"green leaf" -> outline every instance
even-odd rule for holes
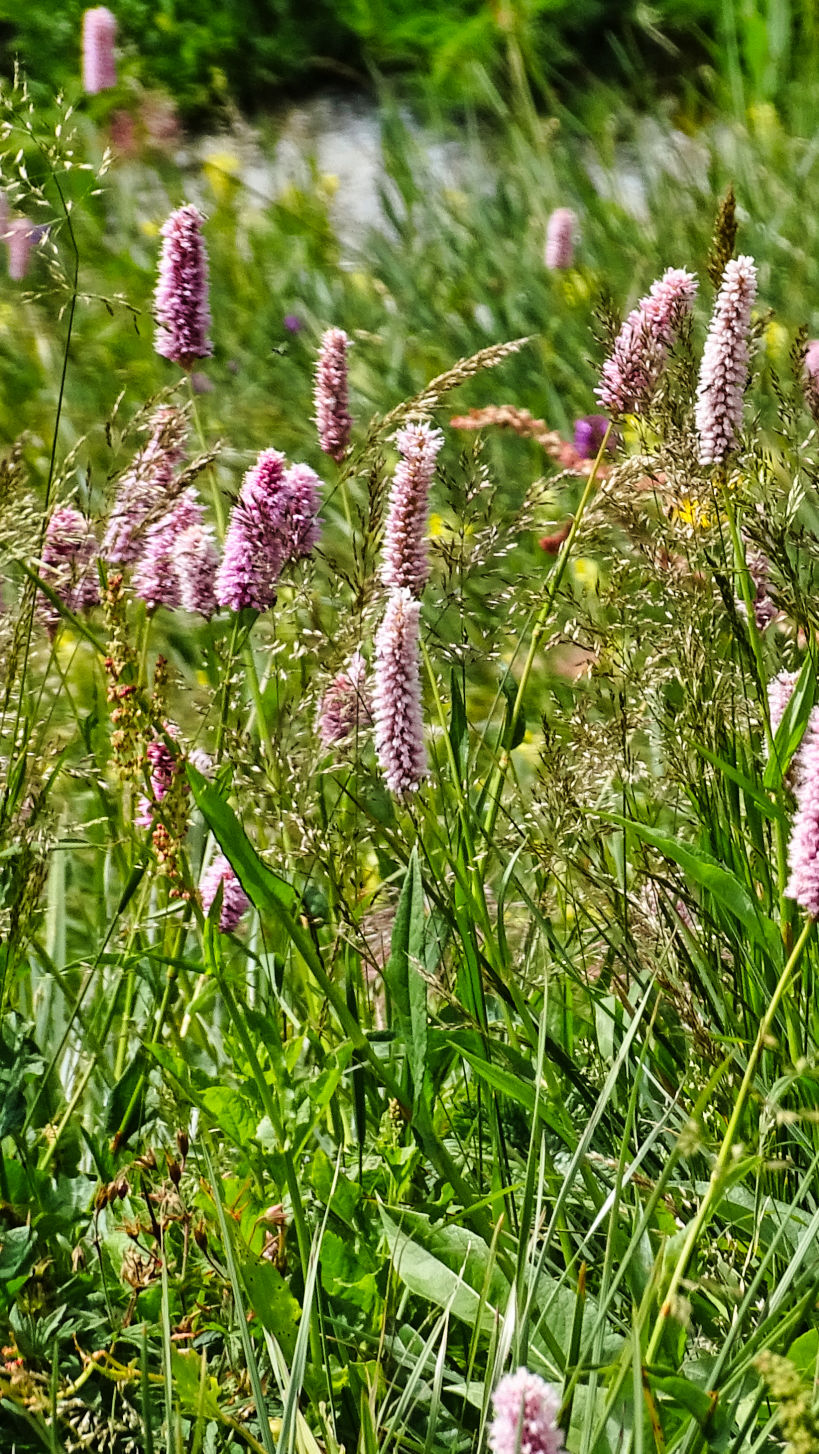
[[[394,1006],[399,1034],[405,1045],[413,1089],[413,1101],[416,1106],[422,1094],[427,1056],[427,985],[420,968],[424,961],[424,915],[423,892],[417,849],[413,849],[404,879],[392,935],[390,957],[384,971],[384,978]]]
[[[469,750],[468,725],[463,694],[461,688],[459,668],[453,667],[450,675],[451,691],[451,704],[449,734],[454,760],[458,767],[460,780],[463,781],[467,766]]]
[[[411,1292],[440,1307],[449,1307],[457,1317],[472,1327],[478,1324],[483,1332],[491,1335],[497,1326],[497,1314],[464,1279],[463,1275],[455,1272],[442,1260],[412,1238],[380,1207],[381,1218],[396,1274]]]
[[[694,741],[693,745],[699,754],[739,787],[748,798],[752,800],[762,814],[770,819],[784,821],[785,815],[781,806],[771,801],[765,794],[762,789],[737,768],[701,743]]]
[[[264,1328],[276,1338],[288,1361],[292,1360],[295,1347],[298,1322],[301,1316],[301,1309],[281,1274],[273,1263],[260,1261],[254,1257],[246,1259],[240,1268],[249,1303]]]
[[[3,1232],[0,1244],[0,1282],[7,1282],[28,1272],[34,1260],[36,1239],[36,1232],[29,1226],[20,1226]]]
[[[292,910],[298,895],[292,885],[268,868],[263,862],[248,838],[234,811],[211,783],[188,762],[186,769],[195,801],[246,892],[257,910],[262,911],[270,907],[271,899]]]
[[[215,1377],[204,1375],[205,1349],[200,1356],[196,1349],[182,1351],[171,1345],[170,1351],[173,1380],[182,1408],[187,1412],[197,1412],[199,1408],[208,1420],[221,1421],[222,1416],[218,1400],[218,1383]]]
[[[103,1124],[105,1135],[112,1136],[121,1131],[123,1140],[127,1140],[131,1134],[141,1126],[145,1118],[145,1094],[134,1099],[146,1074],[146,1056],[140,1048],[106,1098]]]

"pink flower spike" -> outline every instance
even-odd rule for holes
[[[317,361],[314,390],[315,416],[321,450],[339,463],[344,459],[349,446],[352,422],[348,406],[348,377],[347,362],[348,336],[344,330],[332,327],[323,334]]]
[[[320,479],[307,464],[297,463],[287,469],[283,477],[281,507],[281,540],[283,560],[288,561],[309,555],[319,539],[320,530],[318,516]]]
[[[37,231],[33,224],[26,218],[19,216],[9,220],[6,225],[6,237],[8,257],[8,274],[11,281],[22,281],[28,273],[31,252],[36,239]]]
[[[702,464],[722,463],[736,447],[742,424],[744,390],[748,382],[749,364],[748,338],[752,307],[757,291],[756,265],[750,256],[741,256],[727,263],[716,302],[702,358],[696,401],[695,420],[699,441],[699,459]]]
[[[327,748],[345,739],[353,732],[368,726],[372,721],[372,706],[366,684],[366,663],[361,653],[356,651],[345,669],[335,676],[322,697],[317,718],[317,725],[322,745]]]
[[[161,229],[162,244],[155,300],[155,311],[157,323],[155,346],[158,353],[189,371],[196,360],[211,356],[213,349],[208,334],[211,323],[208,295],[208,257],[202,233],[203,217],[195,206],[186,205],[173,212]]]
[[[378,761],[388,787],[398,797],[417,791],[426,774],[426,755],[424,743],[421,691],[419,645],[420,605],[407,588],[399,588],[390,595],[384,616],[375,639],[375,686],[373,696],[373,713],[375,724],[375,744]]]
[[[82,59],[83,87],[87,95],[93,95],[115,87],[117,81],[114,48],[117,29],[117,19],[107,7],[99,6],[86,10],[83,15],[82,36]]]
[[[384,553],[381,575],[384,584],[391,588],[408,587],[416,597],[421,593],[429,574],[426,546],[428,495],[435,470],[436,460],[444,439],[443,433],[426,422],[409,424],[395,435],[396,442],[401,458],[394,474],[384,538]]]
[[[804,361],[803,386],[806,405],[814,420],[819,421],[819,340],[811,340],[807,346]]]
[[[219,926],[222,932],[231,933],[236,929],[242,917],[250,906],[250,901],[226,857],[218,855],[203,876],[200,886],[200,893],[203,912],[207,916],[221,886],[222,898]]]
[[[684,270],[669,268],[652,286],[649,292],[629,314],[622,326],[611,355],[603,365],[601,383],[595,391],[603,406],[617,414],[642,411],[650,404],[672,343],[683,319],[690,311],[697,289],[696,278]]]
[[[492,1454],[566,1454],[561,1432],[556,1422],[561,1400],[556,1390],[537,1375],[522,1367],[514,1373],[501,1378],[493,1395],[494,1417],[489,1428],[488,1443]]]
[[[549,217],[547,227],[547,235],[544,258],[545,266],[550,270],[563,270],[571,267],[574,253],[574,240],[577,223],[577,216],[570,208],[557,208]]]
[[[103,558],[112,563],[129,564],[136,560],[144,546],[142,535],[147,519],[160,507],[169,503],[174,471],[184,458],[188,423],[183,412],[172,406],[159,406],[150,422],[151,433],[148,441],[138,452],[130,469],[122,476],[103,540],[101,551]]]
[[[66,505],[57,508],[50,517],[45,534],[40,575],[72,613],[76,613],[94,606],[99,600],[99,581],[96,568],[97,546],[88,520],[74,507]],[[43,597],[41,608],[51,634],[56,631],[62,619],[58,610],[48,598]]]
[[[135,570],[132,583],[135,594],[144,600],[150,611],[162,605],[172,608],[181,606],[180,581],[177,568],[179,540],[191,527],[204,527],[204,513],[196,491],[192,486],[181,494],[168,512],[148,530],[144,549]]]
[[[157,737],[148,744],[146,750],[147,768],[150,787],[150,797],[141,795],[138,805],[138,811],[135,821],[138,826],[148,828],[154,824],[154,808],[163,801],[170,791],[175,779],[182,771],[183,766],[181,757],[173,752],[162,738]],[[173,738],[178,737],[178,728],[173,723],[165,723],[165,731]],[[186,795],[190,790],[184,781],[181,788]]]
[[[785,890],[786,895],[797,902],[806,914],[813,918],[819,917],[819,707],[813,707],[797,757],[796,808],[788,851],[790,878]]]
[[[283,563],[278,502],[281,496],[285,473],[285,457],[273,448],[260,453],[253,468],[246,473],[229,521],[222,562],[216,579],[216,597],[220,605],[238,611],[249,608],[264,612],[275,603],[276,587]]]
[[[190,525],[179,534],[175,548],[175,569],[179,590],[179,604],[185,610],[209,619],[219,609],[215,594],[215,581],[219,563],[219,556],[213,533],[205,523],[199,522]]]

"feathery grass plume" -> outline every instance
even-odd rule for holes
[[[404,796],[417,790],[426,774],[426,756],[423,731],[419,648],[420,604],[406,587],[395,589],[389,596],[384,616],[375,638],[375,661],[373,707],[377,759],[388,787],[396,796]]]
[[[347,333],[340,328],[330,328],[323,334],[316,365],[314,391],[315,417],[321,450],[339,463],[344,459],[349,446],[352,421],[348,406],[348,377],[347,352],[349,341]]]
[[[250,906],[250,901],[227,858],[222,855],[218,855],[208,869],[201,880],[200,891],[203,912],[207,916],[221,886],[222,898],[219,927],[222,932],[230,933],[235,930],[244,914]]]
[[[702,358],[696,401],[695,420],[699,441],[699,459],[702,464],[721,463],[736,446],[742,422],[743,393],[747,383],[749,362],[748,337],[752,307],[757,291],[756,267],[752,258],[744,255],[727,263],[717,298]]]
[[[76,613],[99,603],[99,580],[95,566],[98,550],[89,521],[73,506],[61,506],[54,511],[49,520],[45,533],[40,574],[45,582],[53,589],[69,610]],[[41,608],[50,632],[56,631],[62,618],[53,603],[44,597]]]
[[[563,207],[553,211],[548,220],[544,259],[546,267],[551,270],[568,269],[572,265],[574,253],[574,242],[577,219],[576,215],[571,209]]]
[[[183,411],[173,406],[159,406],[150,420],[151,433],[147,442],[138,452],[130,468],[122,477],[108,522],[101,548],[102,557],[111,563],[130,564],[137,559],[144,545],[141,534],[148,518],[157,508],[167,502],[175,469],[184,458],[187,432],[187,422]]]
[[[804,357],[803,376],[803,387],[805,402],[808,409],[815,421],[819,422],[819,340],[808,341]]]
[[[218,609],[215,591],[216,576],[219,565],[219,554],[212,530],[203,520],[191,524],[181,531],[176,540],[175,551],[175,568],[179,593],[179,603],[183,609],[209,619]]]
[[[709,277],[715,288],[719,287],[727,264],[733,258],[738,226],[736,216],[736,199],[733,185],[729,184],[719,206],[710,250],[706,266]]]
[[[236,611],[249,608],[264,612],[275,603],[276,587],[283,563],[276,496],[281,493],[285,471],[285,457],[273,448],[260,452],[255,464],[244,477],[239,496],[233,508],[224,545],[224,552],[216,583],[216,597],[220,605]]]
[[[6,225],[6,236],[8,260],[8,274],[11,281],[22,281],[28,273],[31,252],[34,245],[37,230],[31,222],[24,217],[18,216],[10,219]]]
[[[444,440],[443,433],[426,422],[411,423],[396,433],[395,440],[401,457],[394,474],[385,529],[381,579],[390,588],[408,587],[415,596],[420,595],[430,572],[425,541],[427,528],[428,496],[437,457]]]
[[[134,572],[132,586],[135,594],[144,600],[150,611],[161,605],[175,608],[181,605],[180,581],[177,565],[180,537],[192,527],[204,527],[204,512],[195,488],[190,487],[181,494],[167,513],[148,530],[144,548]]]
[[[345,669],[336,675],[321,698],[317,718],[317,727],[322,744],[326,748],[347,738],[352,733],[372,723],[372,705],[366,685],[366,663],[360,651],[356,651]]]
[[[669,268],[629,314],[623,324],[610,357],[604,362],[600,386],[594,391],[604,407],[616,413],[640,412],[650,404],[669,350],[684,316],[690,312],[697,289],[697,279],[683,269]]]
[[[105,6],[98,6],[86,10],[83,15],[82,30],[82,65],[83,87],[87,95],[94,95],[116,86],[117,79],[114,46],[118,23],[112,12]]]
[[[211,323],[208,295],[208,256],[202,232],[203,216],[195,206],[188,204],[173,212],[161,228],[162,243],[155,299],[156,330],[155,347],[159,354],[188,371],[198,359],[212,356],[213,349],[208,333]]]
[[[557,1423],[560,1401],[556,1390],[538,1376],[521,1367],[514,1373],[503,1376],[493,1394],[494,1415],[488,1431],[488,1445],[493,1454],[565,1454],[562,1435]]]
[[[795,900],[807,915],[814,918],[819,916],[819,707],[814,707],[811,712],[799,751],[795,792],[797,806],[793,821],[788,853],[790,877],[785,890],[787,896]]]

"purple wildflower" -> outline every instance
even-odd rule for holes
[[[494,1416],[489,1429],[488,1442],[492,1454],[566,1454],[562,1435],[557,1423],[560,1400],[556,1390],[537,1375],[522,1367],[514,1373],[502,1377],[493,1395]]]
[[[8,255],[8,276],[13,281],[22,281],[28,273],[30,256],[36,237],[37,230],[28,219],[18,216],[9,220],[7,224],[6,238]]]
[[[683,318],[690,310],[697,288],[697,279],[684,270],[669,268],[660,279],[653,283],[649,292],[629,314],[622,326],[611,355],[604,363],[601,383],[595,392],[603,406],[616,413],[639,412],[650,403],[670,347]]]
[[[771,735],[775,737],[787,709],[799,676],[797,671],[792,672],[782,671],[768,683],[767,690]]]
[[[803,384],[805,401],[809,411],[815,420],[819,423],[819,340],[812,340],[807,346],[804,361]]]
[[[770,594],[770,559],[760,550],[746,553],[746,564],[751,582],[754,588],[753,611],[757,628],[761,633],[779,616],[779,609]]]
[[[382,622],[375,638],[375,686],[373,696],[376,754],[387,785],[394,794],[401,796],[416,791],[426,774],[426,757],[423,732],[419,650],[420,605],[408,588],[399,588],[390,595]]]
[[[264,611],[274,604],[278,578],[285,564],[309,553],[318,539],[318,476],[305,464],[295,464],[286,469],[283,455],[273,448],[259,454],[255,465],[246,475],[229,523],[223,559],[216,582],[216,596],[220,604],[234,610],[249,608]]]
[[[208,259],[202,232],[203,216],[194,205],[186,205],[173,212],[161,229],[162,243],[155,303],[157,326],[155,346],[159,354],[189,371],[197,359],[212,356],[213,349],[208,334],[211,318],[208,300]]]
[[[748,340],[751,312],[757,289],[756,267],[751,257],[741,256],[727,263],[716,302],[702,358],[697,394],[695,421],[699,439],[699,459],[702,464],[721,463],[736,446],[742,422],[743,394],[748,378],[749,363]]]
[[[254,467],[245,474],[239,496],[232,511],[225,541],[223,558],[216,580],[216,596],[219,604],[237,611],[248,608],[263,612],[275,603],[277,581],[283,565],[275,497],[281,490],[285,472],[285,457],[273,448],[260,452]]]
[[[798,763],[798,775],[795,792],[797,805],[788,852],[790,878],[785,891],[788,897],[793,898],[807,914],[814,918],[819,916],[819,707],[814,707],[810,715],[799,752]]]
[[[383,583],[392,588],[407,587],[418,596],[430,574],[425,544],[429,490],[434,473],[437,455],[443,443],[443,433],[424,421],[398,431],[395,437],[401,458],[394,475],[384,536],[384,557],[381,573]]]
[[[288,314],[283,317],[283,325],[286,331],[295,335],[302,331],[303,325],[301,319],[296,315]]]
[[[335,676],[322,697],[318,711],[317,725],[322,745],[327,748],[373,722],[372,707],[369,693],[366,687],[366,664],[361,652],[355,651],[347,667]]]
[[[200,890],[203,912],[207,916],[221,886],[222,898],[219,926],[222,932],[229,933],[233,932],[250,905],[250,901],[226,857],[218,855],[204,875],[200,885]]]
[[[558,208],[552,212],[548,220],[546,244],[544,258],[546,267],[551,270],[562,270],[571,267],[573,261],[575,232],[577,221],[576,215],[570,208]]]
[[[117,77],[114,49],[117,27],[116,18],[106,6],[98,6],[84,11],[82,30],[82,62],[83,86],[86,94],[93,95],[116,86]]]
[[[179,591],[179,603],[183,609],[209,619],[218,608],[215,592],[215,583],[219,562],[219,557],[213,531],[201,520],[190,525],[177,536],[175,551],[175,570]]]
[[[610,421],[606,416],[594,414],[580,417],[574,423],[574,441],[577,452],[583,459],[592,459],[596,457],[605,436]],[[613,448],[613,439],[610,435],[607,448],[610,452]]]
[[[147,765],[150,788],[150,796],[140,796],[136,821],[137,826],[148,828],[154,824],[154,808],[167,797],[183,765],[181,756],[173,752],[162,738],[155,738],[146,748]],[[164,728],[170,737],[177,738],[178,730],[175,725],[166,723]],[[189,791],[187,783],[183,782],[182,787],[185,794]]]
[[[348,407],[347,351],[349,341],[347,333],[338,328],[330,328],[323,335],[316,366],[314,391],[315,417],[321,450],[339,463],[344,459],[349,445],[352,422]]]
[[[93,606],[99,602],[99,583],[96,569],[97,547],[89,521],[72,506],[57,507],[51,516],[45,534],[40,574],[69,610],[75,613]],[[52,633],[58,628],[61,618],[60,613],[50,600],[43,598],[42,612]]]
[[[162,605],[174,608],[181,604],[180,580],[177,565],[180,537],[192,527],[202,528],[204,524],[203,510],[195,489],[191,486],[181,494],[167,513],[147,531],[144,549],[134,572],[133,587],[135,594],[144,600],[150,611]]]
[[[149,440],[137,454],[132,466],[122,477],[100,551],[106,560],[119,564],[134,563],[144,546],[140,535],[147,520],[157,507],[167,503],[175,468],[184,459],[187,424],[183,411],[171,406],[162,406],[155,413],[150,422],[151,434]]]

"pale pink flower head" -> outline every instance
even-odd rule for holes
[[[348,380],[347,353],[349,338],[344,330],[332,327],[323,334],[316,365],[314,392],[315,418],[321,450],[340,463],[344,458],[349,446],[352,422],[348,406]]]
[[[200,886],[200,893],[204,915],[208,914],[221,885],[222,897],[219,925],[222,932],[231,933],[236,929],[242,917],[250,906],[250,901],[227,858],[222,855],[218,855],[203,876]]]
[[[98,6],[86,10],[83,15],[82,34],[82,59],[83,87],[87,95],[93,95],[115,87],[117,80],[114,48],[118,22],[112,12],[105,6]]]
[[[285,473],[285,457],[274,448],[260,452],[254,466],[245,475],[239,495],[232,511],[225,540],[223,557],[216,580],[216,596],[220,605],[238,611],[249,608],[262,612],[275,604],[276,587],[283,563],[281,538],[276,500],[282,490]]]
[[[494,1416],[489,1428],[488,1441],[492,1454],[566,1454],[562,1434],[557,1424],[560,1401],[557,1391],[540,1377],[521,1367],[515,1372],[501,1378],[493,1395]]]
[[[697,289],[697,279],[685,270],[669,268],[629,314],[622,326],[611,355],[603,365],[601,383],[595,392],[604,407],[618,414],[644,411],[652,399],[669,351],[683,319],[690,312]]]
[[[561,270],[570,268],[573,261],[575,236],[577,224],[576,214],[569,208],[562,207],[553,211],[548,220],[544,259],[546,267],[551,270]]]
[[[144,546],[143,530],[150,516],[168,504],[175,469],[184,458],[187,433],[187,423],[184,413],[176,407],[163,405],[156,410],[150,421],[150,438],[138,452],[131,466],[122,477],[101,546],[102,557],[112,563],[131,564],[137,559]]]
[[[202,234],[203,216],[194,205],[185,205],[172,213],[161,229],[162,243],[155,300],[155,312],[157,324],[155,347],[159,354],[188,371],[198,359],[212,356],[213,350],[208,334],[211,323],[209,304],[207,249]]]
[[[215,583],[219,562],[219,556],[212,529],[201,519],[189,525],[179,533],[175,546],[175,571],[178,584],[180,606],[185,610],[209,619],[218,608],[215,592]]]
[[[280,497],[280,530],[283,561],[291,561],[309,555],[319,538],[319,487],[321,483],[316,473],[306,464],[296,462],[285,471]]]
[[[140,796],[135,822],[138,826],[147,828],[153,825],[155,818],[155,808],[166,798],[178,776],[183,772],[183,761],[181,755],[173,752],[164,739],[157,736],[146,747],[146,764],[151,796]],[[172,739],[178,738],[178,729],[174,723],[164,723],[164,729]],[[180,780],[183,794],[187,794],[189,790],[186,780]]]
[[[767,684],[767,691],[771,736],[775,737],[789,704],[799,676],[797,671],[792,672],[782,671]],[[768,749],[766,744],[765,753],[767,758]]]
[[[388,787],[396,796],[405,796],[416,791],[426,775],[426,755],[424,741],[419,648],[420,605],[407,587],[393,590],[388,600],[384,616],[375,639],[375,685],[373,695],[373,714],[375,725],[375,745],[378,762]]]
[[[803,385],[805,401],[809,411],[815,420],[819,423],[819,340],[811,340],[807,346],[804,360]]]
[[[38,235],[38,230],[26,217],[16,216],[6,222],[6,236],[8,259],[8,273],[11,281],[21,281],[26,277],[29,267],[31,252]]]
[[[144,600],[150,611],[162,605],[172,608],[181,606],[180,581],[177,567],[179,540],[192,527],[204,527],[204,512],[196,490],[190,486],[176,500],[168,512],[147,531],[144,549],[135,568],[132,584],[135,594]]]
[[[96,567],[97,545],[89,521],[73,506],[67,505],[56,508],[50,517],[45,534],[40,573],[43,579],[72,613],[88,609],[99,602],[99,580]],[[60,613],[49,599],[43,596],[41,610],[51,633],[57,630],[61,620]]]
[[[752,307],[757,291],[756,265],[750,256],[741,256],[727,263],[717,297],[702,358],[696,401],[695,420],[699,441],[699,459],[702,464],[720,463],[736,448],[742,424],[743,394],[748,381],[749,365],[748,339]]]
[[[322,745],[327,748],[345,739],[353,732],[357,732],[372,722],[372,706],[366,682],[366,663],[361,653],[356,650],[346,668],[335,676],[322,697],[319,708],[317,725]]]
[[[819,707],[814,707],[810,715],[797,758],[795,795],[797,804],[788,851],[790,877],[785,892],[812,918],[819,917]]]
[[[396,444],[401,457],[394,474],[385,529],[383,559],[381,575],[384,584],[391,588],[408,587],[414,595],[420,595],[429,574],[426,541],[429,489],[434,475],[437,457],[443,442],[443,433],[426,422],[409,424],[395,434]]]

